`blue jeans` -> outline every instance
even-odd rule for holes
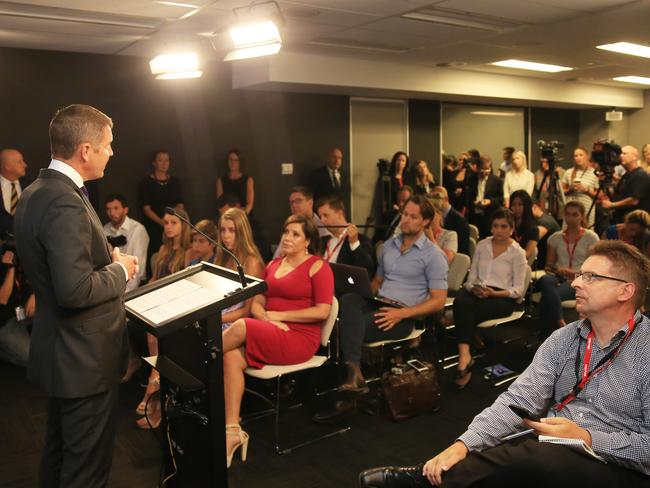
[[[575,299],[575,291],[570,285],[570,281],[559,282],[556,276],[547,274],[538,280],[536,285],[538,290],[542,294],[540,302],[540,315],[542,330],[547,336],[558,327],[558,322],[563,318],[561,302],[565,300],[571,300]]]
[[[27,365],[30,343],[30,336],[27,330],[28,323],[24,321],[18,322],[14,316],[6,322],[4,326],[0,327],[0,359],[7,361],[16,365],[25,367]]]

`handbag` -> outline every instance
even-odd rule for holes
[[[440,408],[441,393],[436,370],[433,364],[412,359],[403,364],[392,368],[390,372],[383,373],[382,382],[382,388],[389,412],[394,421],[403,420],[420,414],[434,411]]]

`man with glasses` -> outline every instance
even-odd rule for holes
[[[576,291],[576,308],[583,318],[556,331],[541,345],[529,367],[492,405],[476,416],[468,428],[452,445],[422,465],[401,468],[387,467],[364,471],[360,476],[360,487],[427,487],[444,484],[444,488],[526,486],[543,487],[574,486],[607,487],[650,486],[650,327],[650,320],[638,311],[644,301],[650,275],[650,261],[632,246],[618,241],[602,241],[594,245],[572,284]],[[511,409],[511,405],[529,412],[529,418],[542,417],[539,421],[524,420]],[[531,430],[527,435],[512,436],[525,430]]]

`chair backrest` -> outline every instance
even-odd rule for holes
[[[536,247],[533,253],[527,259],[527,264],[532,268],[538,256],[538,248]]]
[[[326,320],[323,324],[321,328],[321,344],[323,347],[327,347],[329,340],[331,334],[338,316],[339,306],[337,298],[333,296],[330,312]]]
[[[463,284],[471,263],[470,257],[461,253],[457,253],[454,257],[449,266],[448,277],[448,289],[452,291],[458,291]]]
[[[469,247],[470,259],[472,259],[474,255],[477,245],[477,241],[474,239],[470,237],[469,242]]]
[[[524,292],[522,298],[519,299],[518,302],[519,303],[523,302],[527,294],[529,288],[532,281],[532,270],[530,266],[526,265],[525,280],[525,285]]]
[[[479,231],[478,227],[472,224],[469,224],[469,229],[470,237],[476,241],[474,242],[478,242],[479,238]]]

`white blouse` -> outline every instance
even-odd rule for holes
[[[535,184],[535,176],[529,169],[525,169],[521,172],[517,172],[513,169],[506,173],[503,188],[504,198],[509,198],[510,194],[518,190],[525,190],[528,194],[532,196]]]
[[[492,236],[478,242],[469,273],[465,286],[468,291],[475,285],[494,287],[508,291],[510,297],[519,300],[523,298],[526,287],[525,278],[527,265],[525,252],[514,240],[505,251],[495,258],[493,255]]]

